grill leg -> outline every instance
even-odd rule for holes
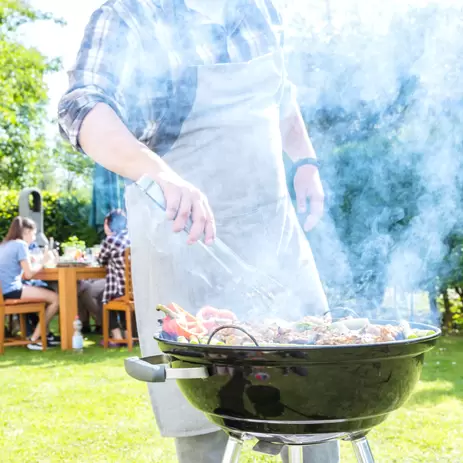
[[[303,463],[303,446],[299,446],[291,445],[293,446],[288,446],[288,462],[291,463]]]
[[[242,449],[243,442],[240,440],[233,437],[230,437],[228,441],[222,463],[239,463],[239,460]]]
[[[357,459],[358,463],[375,463],[374,458],[369,445],[366,437],[362,437],[360,438],[352,440],[352,443],[355,455]]]

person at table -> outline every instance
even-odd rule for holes
[[[22,283],[22,278],[30,279],[42,269],[49,259],[47,251],[45,252],[42,262],[32,265],[28,246],[36,240],[36,224],[30,219],[18,216],[14,219],[6,236],[0,246],[0,283],[4,299],[21,299],[32,298],[41,299],[46,302],[46,316],[47,330],[50,321],[58,311],[59,306],[57,293],[42,287],[26,285]],[[31,342],[27,347],[32,350],[42,350],[42,345],[40,341],[40,328],[38,323],[30,337]],[[47,336],[47,345],[54,346],[59,345],[59,339],[50,332]]]
[[[125,214],[121,209],[117,209],[110,212],[106,217],[104,221],[104,231],[107,237],[103,240],[98,260],[99,264],[107,267],[107,275],[104,281],[102,300],[102,305],[125,294],[125,249],[130,246],[127,227],[127,219]],[[126,329],[125,312],[110,311],[109,315],[111,336],[114,339],[123,339],[123,333]],[[101,282],[93,282],[96,290]],[[117,343],[111,346],[116,347]]]
[[[29,286],[42,287],[57,292],[58,286],[56,282],[46,282],[39,280],[33,280],[35,279],[28,280],[23,278],[22,283]],[[39,319],[38,315],[35,312],[30,314],[26,314],[26,326],[27,336],[30,337],[34,331],[35,327],[38,323]],[[31,259],[31,263],[34,264],[36,260],[36,258],[33,253],[40,249],[39,245],[35,241],[29,244],[28,248],[30,252]]]
[[[83,324],[82,333],[87,334],[91,332],[89,328],[89,314],[93,315],[96,321],[97,327],[101,327],[101,309],[98,311],[98,304],[95,300],[91,291],[92,287],[84,280],[78,282],[78,314]],[[23,278],[23,285],[42,287],[53,291],[59,294],[59,290],[58,281],[48,282],[37,280],[28,280]],[[31,336],[35,326],[38,322],[38,315],[34,313],[26,315],[26,322],[27,335]],[[36,242],[32,242],[29,246],[29,250],[31,254],[31,260],[32,264],[37,263],[37,258],[33,251],[41,250]],[[56,340],[59,342],[60,338],[55,336]]]

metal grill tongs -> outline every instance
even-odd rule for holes
[[[264,303],[264,308],[271,309],[275,307],[277,296],[286,293],[286,289],[281,283],[254,267],[245,262],[219,238],[215,238],[213,245],[207,245],[200,241],[197,244],[215,260],[227,273],[236,285],[236,289],[244,292],[247,298],[251,298],[254,305],[262,306],[259,302]],[[154,181],[146,176],[143,176],[136,184],[156,205],[164,211],[166,211],[166,201],[161,187]],[[184,230],[188,234],[192,224],[190,219]]]

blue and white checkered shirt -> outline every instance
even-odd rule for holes
[[[59,107],[59,124],[62,135],[79,149],[78,138],[82,122],[95,105],[101,102],[110,106],[119,116],[136,138],[161,155],[168,151],[178,136],[183,121],[188,115],[195,98],[195,66],[223,63],[245,62],[280,49],[283,44],[282,21],[271,0],[227,0],[224,25],[216,24],[200,13],[187,7],[184,0],[110,0],[94,12],[88,25],[74,66],[70,71],[70,88],[61,100]],[[287,80],[282,107],[283,111],[294,102],[293,86]]]
[[[98,259],[99,264],[107,267],[107,272],[102,300],[103,304],[107,302],[122,296],[125,294],[125,249],[130,246],[130,240],[126,230],[117,234],[108,236],[104,239]]]

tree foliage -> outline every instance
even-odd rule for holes
[[[19,0],[0,0],[0,80],[2,84],[0,91],[0,185],[10,188],[18,187],[27,182],[36,183],[41,176],[41,172],[37,168],[39,159],[46,159],[49,155],[48,149],[44,136],[44,130],[46,119],[47,88],[44,80],[46,73],[58,70],[59,61],[46,59],[37,49],[25,47],[18,39],[17,32],[19,27],[27,22],[39,20],[49,20],[50,16],[36,11],[29,7],[27,3]]]
[[[43,191],[42,194],[43,204],[45,233],[47,237],[53,237],[57,242],[62,243],[66,241],[72,236],[78,236],[78,238],[86,242],[87,247],[98,243],[101,237],[99,237],[94,229],[88,225],[88,219],[90,212],[90,202],[87,198],[74,194],[58,193],[60,194]],[[11,191],[0,191],[0,240],[2,239],[9,227],[14,217],[18,215],[19,207],[19,191],[9,190]]]
[[[90,196],[93,177],[94,162],[91,158],[77,151],[67,142],[62,139],[57,137],[54,141],[54,145],[50,148],[48,157],[43,159],[38,160],[37,169],[40,171],[41,175],[37,183],[38,187],[45,190],[63,192],[69,193],[76,192]]]

